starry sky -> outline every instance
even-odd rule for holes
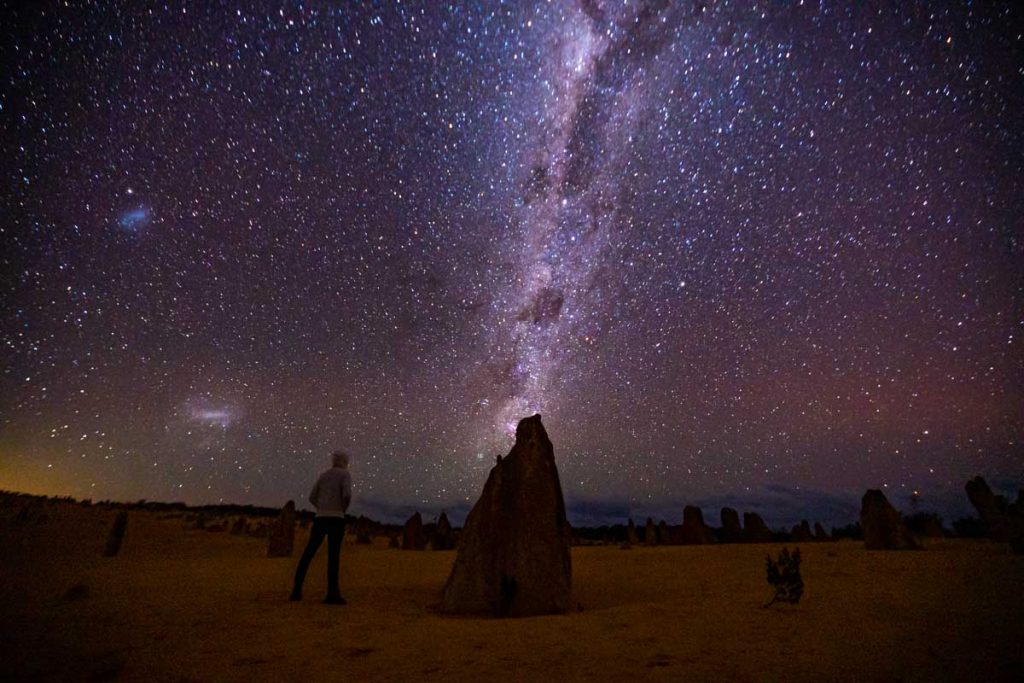
[[[351,451],[357,513],[396,518],[410,509],[465,511],[477,496],[495,456],[509,451],[516,419],[539,411],[552,439],[571,518],[576,523],[657,512],[678,523],[686,501],[760,509],[771,523],[806,516],[852,520],[863,489],[882,486],[899,507],[917,490],[922,506],[949,510],[968,477],[982,473],[999,488],[1024,483],[1024,328],[1024,11],[1012,3],[559,1],[466,3],[338,1],[300,3],[31,3],[3,8],[0,95],[2,121],[0,488],[101,499],[279,504],[304,497],[334,447]]]

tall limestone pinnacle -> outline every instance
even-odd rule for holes
[[[571,596],[570,532],[552,446],[538,414],[518,422],[515,444],[507,456],[499,459],[490,472],[482,493],[468,516],[461,536],[455,561],[443,593],[441,610],[450,613],[471,613],[513,617],[560,613],[568,608]]]

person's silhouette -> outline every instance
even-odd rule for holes
[[[338,580],[340,551],[343,541],[346,523],[345,514],[351,499],[351,478],[348,468],[348,455],[342,451],[332,453],[332,467],[320,475],[308,498],[317,510],[308,542],[297,566],[290,601],[302,600],[302,588],[309,565],[326,536],[328,540],[327,592],[323,603],[345,605],[346,601],[340,594]]]

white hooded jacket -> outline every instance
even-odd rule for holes
[[[344,517],[351,500],[351,476],[347,468],[339,467],[333,467],[320,475],[310,494],[309,499],[316,509],[316,517]]]

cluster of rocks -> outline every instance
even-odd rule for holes
[[[703,545],[716,543],[717,539],[714,534],[705,523],[702,511],[698,506],[686,505],[683,512],[683,522],[678,541],[683,545]]]
[[[44,522],[50,520],[50,514],[47,503],[40,502],[36,500],[31,499],[19,508],[15,518],[19,523],[36,522]]]
[[[434,529],[430,530],[430,544],[433,549],[438,550],[453,550],[456,546],[456,533],[449,521],[445,512],[442,512]]]
[[[445,512],[442,512],[437,521],[427,524],[423,523],[421,514],[417,511],[404,523],[401,534],[401,543],[392,543],[390,547],[399,547],[404,550],[425,550],[429,548],[435,550],[451,550],[456,547],[457,539],[457,533],[453,528]]]
[[[645,543],[648,545],[654,545],[658,544],[664,539],[659,539],[657,532],[657,529],[652,518],[648,517],[645,526]]]
[[[427,541],[420,512],[416,511],[405,523],[402,532],[402,542],[401,546],[403,550],[425,550],[427,545]]]
[[[255,538],[266,538],[270,532],[270,523],[266,520],[251,521],[247,520],[246,525],[246,535]]]
[[[675,534],[673,529],[663,520],[656,524],[652,518],[648,517],[644,527],[642,543],[647,546],[662,545],[674,543]],[[636,526],[630,517],[627,526],[625,542],[621,546],[624,550],[641,543]]]
[[[889,502],[883,493],[876,489],[869,489],[862,498],[860,522],[866,550],[913,550],[922,548],[920,541],[911,533],[902,520],[902,516]]]
[[[738,543],[746,540],[743,530],[740,523],[739,513],[734,509],[729,507],[723,507],[720,513],[721,521],[720,539],[724,543]]]
[[[790,534],[791,540],[794,542],[804,543],[829,541],[832,540],[830,536],[825,530],[820,523],[815,522],[813,532],[808,520],[802,520],[800,524],[794,526]]]
[[[233,536],[246,536],[256,539],[267,539],[267,557],[291,557],[295,549],[295,529],[298,519],[298,514],[295,509],[295,501],[288,501],[277,516],[271,520],[261,519],[251,519],[243,516],[233,517],[210,516],[204,513],[184,516],[185,527],[214,532],[228,532]]]
[[[268,537],[271,524],[268,520],[252,520],[243,516],[225,518],[201,513],[183,516],[184,528],[214,533],[221,532],[227,532],[233,535],[242,535],[250,537],[263,539]],[[166,518],[175,518],[171,515]]]
[[[624,548],[629,548],[640,543],[634,521],[630,518],[627,525],[627,535],[625,543],[623,545]]]
[[[361,515],[357,518],[350,521],[346,532],[353,537],[356,544],[365,545],[371,545],[374,539],[380,537],[391,537],[400,527],[393,525],[389,525],[383,524]]]
[[[670,526],[663,521],[656,526],[649,517],[644,529],[643,542],[647,545],[705,545],[719,543],[764,543],[791,539],[800,542],[819,542],[832,540],[820,523],[815,523],[813,529],[806,520],[795,526],[787,539],[785,533],[775,534],[769,529],[759,514],[752,512],[744,512],[742,525],[738,511],[727,506],[721,509],[721,528],[716,528],[706,525],[702,511],[698,506],[686,505],[683,514],[682,526]],[[628,548],[639,543],[637,528],[631,518],[627,526],[625,543],[621,547]]]
[[[356,544],[365,545],[371,544],[375,535],[374,531],[375,523],[364,516],[360,516],[354,520],[349,522],[346,529],[347,535],[353,536]]]
[[[272,525],[268,539],[268,557],[291,557],[294,547],[296,519],[295,503],[290,499],[283,508],[280,514]]]
[[[978,476],[967,482],[965,487],[969,500],[978,513],[984,535],[995,541],[1008,542],[1015,553],[1024,553],[1024,489],[1019,490],[1016,502],[1011,504],[1004,496],[994,494],[985,480]]]
[[[117,556],[122,545],[128,522],[128,513],[124,510],[120,510],[116,515],[108,536],[103,555],[106,557],[113,557]]]
[[[772,541],[774,537],[772,533],[767,526],[761,516],[753,512],[745,512],[744,515],[743,541],[751,543],[763,543]]]
[[[841,537],[844,530],[830,534],[820,523],[803,520],[788,532],[773,533],[758,514],[751,512],[744,513],[742,526],[738,511],[728,507],[721,509],[721,527],[717,529],[707,526],[700,508],[688,504],[684,510],[682,526],[671,527],[662,522],[657,528],[650,518],[640,534],[632,519],[628,520],[623,548],[629,548],[641,541],[647,545],[662,544],[699,545],[713,543],[759,543],[788,540],[799,543],[826,542]],[[858,525],[845,528],[856,538],[862,537],[868,550],[901,550],[922,548],[921,538],[947,536],[937,515],[922,513],[906,519],[891,505],[881,490],[871,489],[863,495]],[[981,522],[973,522],[984,536],[996,541],[1008,542],[1015,553],[1024,553],[1024,489],[1019,491],[1016,502],[1010,503],[1005,497],[994,493],[982,477],[976,477],[965,484],[968,498],[978,513]]]
[[[1015,553],[1024,553],[1024,489],[1018,492],[1017,502],[1010,504],[1005,497],[994,493],[982,477],[977,476],[966,483],[965,487],[968,499],[979,515],[982,535],[995,541],[1008,542]],[[891,505],[880,490],[868,490],[863,497],[860,518],[860,524],[866,548],[870,550],[922,549],[920,537],[911,531],[901,514]],[[920,535],[942,537],[944,533],[937,516],[917,515],[925,518],[926,524],[915,525]]]

